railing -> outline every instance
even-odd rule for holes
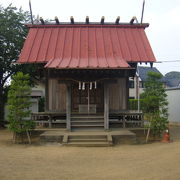
[[[144,125],[143,114],[142,112],[134,111],[121,111],[119,112],[114,112],[109,114],[109,123],[111,129],[111,127],[126,128],[132,128],[143,127]],[[66,113],[56,112],[39,112],[37,113],[32,113],[31,115],[31,119],[35,121],[36,123],[41,125],[48,124],[49,128],[52,128],[52,124],[65,123],[66,125]]]
[[[66,115],[65,113],[57,112],[39,112],[35,113],[32,113],[31,115],[31,119],[35,121],[38,125],[40,125],[44,126],[44,124],[48,124],[49,128],[52,128],[52,124],[65,123],[66,123]]]
[[[140,111],[141,112],[137,111],[130,110],[132,111],[125,111],[114,113],[110,113],[109,119],[110,127],[114,127],[117,126],[115,127],[127,128],[131,128],[144,127],[143,113]]]

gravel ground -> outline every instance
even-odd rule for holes
[[[176,128],[172,128],[171,134],[174,140],[173,143],[156,143],[140,145],[122,145],[111,147],[99,147],[97,148],[93,147],[89,148],[81,147],[64,147],[57,144],[48,144],[43,146],[39,145],[32,145],[12,144],[11,139],[12,135],[6,130],[0,130],[0,180],[67,180],[162,180],[180,180],[180,127]]]

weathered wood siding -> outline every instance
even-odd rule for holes
[[[49,79],[49,109],[50,111],[54,111],[65,112],[66,110],[66,89],[67,89],[65,84],[60,83],[57,79]]]
[[[117,81],[117,83],[111,83],[107,86],[109,86],[109,108],[110,112],[114,112],[123,110],[127,110],[128,107],[127,100],[128,95],[127,84],[126,78],[119,78]],[[64,84],[59,82],[57,79],[49,79],[49,110],[52,111],[66,112],[66,94],[67,88],[65,82]],[[100,96],[99,94],[96,96]],[[104,93],[100,94],[103,95],[103,94]]]
[[[128,87],[127,86],[126,78],[119,78],[116,83],[109,84],[109,108],[111,112],[115,111],[126,110],[128,106],[127,105],[127,95],[128,97],[127,90]]]

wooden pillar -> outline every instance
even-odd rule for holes
[[[45,69],[45,111],[49,111],[49,70],[47,69]]]
[[[71,88],[70,84],[67,84],[67,88],[66,99],[66,128],[67,130],[71,130]]]
[[[52,116],[50,115],[48,116],[49,122],[49,128],[52,128]]]
[[[109,87],[107,83],[104,83],[104,129],[107,130],[109,129]]]
[[[126,110],[129,110],[129,77],[126,77]]]

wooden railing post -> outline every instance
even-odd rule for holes
[[[109,87],[107,83],[104,83],[104,129],[107,130],[109,129]]]
[[[66,128],[67,130],[71,130],[71,121],[70,123],[71,119],[71,88],[70,84],[67,84],[67,88],[66,99]]]

